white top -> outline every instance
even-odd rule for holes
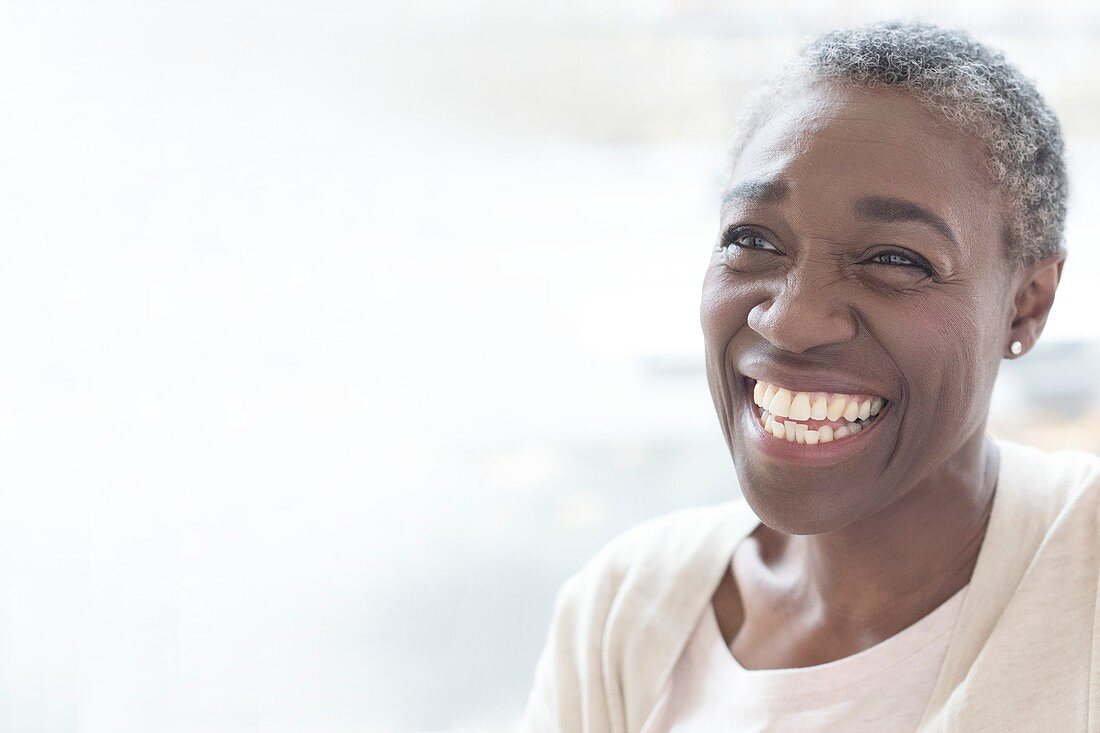
[[[923,618],[887,639],[853,655],[822,664],[799,668],[750,670],[743,668],[724,642],[711,604],[706,606],[654,710],[642,728],[642,733],[709,733],[720,730],[729,733],[810,733],[842,730],[847,733],[916,732],[945,657],[949,639],[965,594],[966,586]]]
[[[966,733],[1011,731],[1100,732],[1100,456],[1072,451],[1047,452],[999,440],[1001,462],[988,527],[936,681],[919,727],[920,733]],[[556,600],[546,644],[538,661],[520,729],[524,733],[638,733],[651,714],[701,616],[727,570],[734,548],[761,523],[743,499],[717,505],[680,510],[645,522],[616,537],[563,584]]]

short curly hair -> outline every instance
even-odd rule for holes
[[[1007,209],[1004,235],[1006,256],[1020,264],[1064,252],[1064,225],[1068,187],[1064,158],[1064,145],[1059,121],[1033,84],[998,51],[976,41],[965,32],[921,22],[887,21],[826,33],[812,40],[779,74],[759,88],[744,109],[732,151],[735,158],[766,115],[762,101],[773,96],[790,83],[810,79],[849,83],[869,88],[891,87],[903,90],[954,128],[976,137],[985,148],[990,178],[1001,187]]]

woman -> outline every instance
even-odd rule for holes
[[[636,527],[612,542],[562,587],[523,722],[529,731],[1100,731],[1100,654],[1096,591],[1100,561],[1100,459],[1075,452],[1049,454],[985,436],[990,395],[1001,359],[1026,355],[1043,329],[1061,275],[1066,184],[1059,124],[1032,85],[997,54],[963,34],[921,24],[890,23],[831,33],[816,40],[756,100],[741,127],[721,212],[721,233],[704,281],[701,312],[710,389],[742,488],[743,500],[673,513]]]

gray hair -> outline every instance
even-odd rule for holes
[[[954,128],[977,138],[985,149],[988,175],[1001,189],[1007,209],[1004,236],[1006,255],[1016,263],[1026,263],[1064,251],[1063,234],[1068,184],[1064,160],[1064,147],[1059,121],[1030,80],[1004,59],[1003,54],[978,42],[964,32],[918,22],[889,21],[826,33],[811,41],[782,72],[761,87],[746,107],[732,151],[735,158],[766,115],[762,102],[792,82],[807,79],[846,82],[868,88],[891,87],[902,89]]]

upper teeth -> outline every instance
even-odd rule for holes
[[[886,402],[882,397],[819,392],[796,392],[764,382],[758,381],[755,386],[753,395],[755,404],[774,415],[781,417],[788,417],[794,420],[839,420],[842,416],[845,421],[865,420],[879,413]]]

